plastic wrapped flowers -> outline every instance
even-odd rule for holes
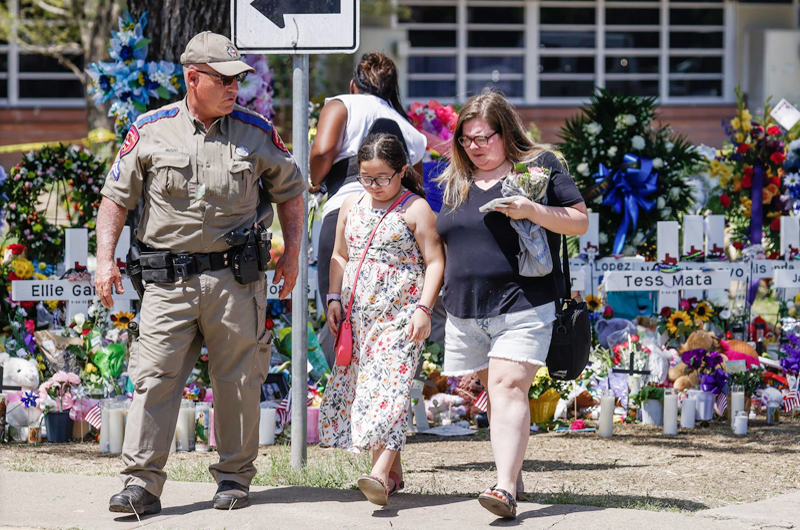
[[[273,120],[275,113],[273,106],[274,91],[273,84],[273,71],[270,67],[266,56],[262,55],[248,55],[243,58],[246,63],[255,69],[255,73],[250,73],[246,78],[239,86],[239,90],[237,103],[256,111],[268,120]]]
[[[114,100],[108,115],[115,118],[115,133],[120,144],[131,125],[139,115],[147,110],[151,98],[158,99],[168,99],[183,89],[183,77],[180,65],[164,61],[146,62],[149,40],[144,37],[144,29],[148,22],[148,12],[143,13],[137,22],[126,9],[119,21],[119,31],[113,31],[108,50],[113,62],[99,62],[90,64],[86,71],[92,81],[92,87],[90,91],[97,106],[109,101]]]

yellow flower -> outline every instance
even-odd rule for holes
[[[742,122],[749,122],[752,120],[752,116],[748,109],[743,109],[742,111],[741,118]]]
[[[690,327],[692,324],[692,320],[686,312],[682,311],[676,311],[671,314],[668,320],[666,325],[667,329],[670,333],[674,335],[678,333],[679,329],[678,327],[681,322],[683,323],[684,327]]]
[[[730,181],[730,177],[720,175],[719,179],[719,183],[720,187],[725,188],[729,187]]]
[[[747,120],[749,121],[743,121],[742,124],[742,129],[743,131],[747,132],[751,131],[753,126],[751,121]]]
[[[794,301],[794,302],[796,305],[800,305],[800,293],[799,293],[795,296]]]
[[[59,302],[58,300],[47,300],[45,303],[50,310],[54,311],[58,308]]]
[[[32,276],[39,280],[46,280],[47,278],[47,276],[43,274],[36,272],[34,272]]]
[[[727,177],[729,178],[732,174],[733,168],[730,166],[716,159],[711,161],[709,171],[709,175],[712,177]]]
[[[588,294],[585,298],[585,301],[589,310],[591,311],[595,311],[599,310],[602,304],[600,299],[596,296],[592,294]]]
[[[111,320],[114,326],[121,330],[127,329],[129,323],[133,320],[135,316],[133,313],[121,311],[116,314],[110,316],[110,320]]]
[[[748,207],[743,213],[744,217],[749,218],[750,218],[752,214],[751,212],[751,208]]]
[[[41,271],[43,271],[47,268],[47,264],[43,262],[39,262],[38,265],[38,269]]]
[[[714,308],[705,301],[700,301],[702,302],[698,303],[693,312],[694,317],[697,322],[707,322],[714,314]]]
[[[742,143],[744,140],[744,134],[740,132],[739,132],[735,134],[735,141],[738,143]]]
[[[730,123],[731,127],[735,130],[739,130],[741,126],[741,122],[740,122],[739,118],[733,118]],[[737,141],[741,142],[741,139]]]
[[[91,363],[87,363],[85,369],[86,373],[88,373],[90,374],[97,371],[97,368]]]
[[[19,277],[23,279],[29,279],[33,275],[34,269],[32,262],[23,257],[19,257],[14,260],[12,264],[14,269],[15,274]]]

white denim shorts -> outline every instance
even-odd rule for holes
[[[527,310],[486,318],[472,318],[462,319],[448,314],[445,331],[445,352],[443,374],[450,376],[461,376],[477,372],[488,368],[490,358],[503,359],[540,366],[545,364],[551,341],[554,322],[556,318],[554,302]]]

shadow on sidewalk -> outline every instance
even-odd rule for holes
[[[259,506],[282,505],[300,503],[308,504],[322,502],[357,503],[369,504],[361,492],[356,490],[346,490],[293,486],[289,486],[260,491],[253,491],[250,495],[250,506],[243,509],[248,510],[258,509]],[[457,503],[472,501],[470,498],[435,495],[422,495],[398,493],[390,498],[388,505],[384,507],[376,506],[372,517],[392,518],[397,516],[403,510],[434,507]],[[142,516],[142,520],[157,517],[172,517],[205,510],[213,510],[210,498],[182,506],[167,506],[156,516]],[[123,516],[113,519],[117,522],[137,522],[136,516]]]
[[[522,471],[531,472],[562,471],[593,471],[614,469],[648,467],[646,464],[620,464],[612,462],[608,463],[577,463],[562,461],[553,461],[531,460],[526,459],[523,463]],[[431,472],[440,471],[492,471],[496,469],[496,462],[490,462],[472,462],[454,465],[450,465],[434,466]]]

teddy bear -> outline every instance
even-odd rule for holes
[[[703,349],[709,351],[719,351],[720,347],[720,342],[714,333],[703,330],[694,331],[688,338],[686,342],[681,346],[680,351],[682,353],[686,351],[697,349]]]
[[[460,396],[464,401],[464,405],[466,409],[466,419],[471,419],[473,415],[477,414],[481,412],[479,408],[474,406],[475,401],[483,389],[483,387],[477,374],[475,373],[460,378],[458,386],[455,391],[456,395]]]
[[[438,370],[434,370],[427,376],[427,381],[423,389],[423,396],[425,399],[429,399],[434,395],[438,393],[446,393],[448,390],[448,384],[447,386],[448,376],[442,376]]]
[[[0,363],[3,367],[3,386],[21,387],[23,392],[35,391],[38,398],[39,377],[38,364],[34,358],[28,360],[11,356],[7,353],[0,353]],[[37,423],[41,416],[41,410],[37,408],[29,410],[22,405],[21,401],[9,399],[6,417],[8,424],[17,428],[27,427],[31,423]]]

